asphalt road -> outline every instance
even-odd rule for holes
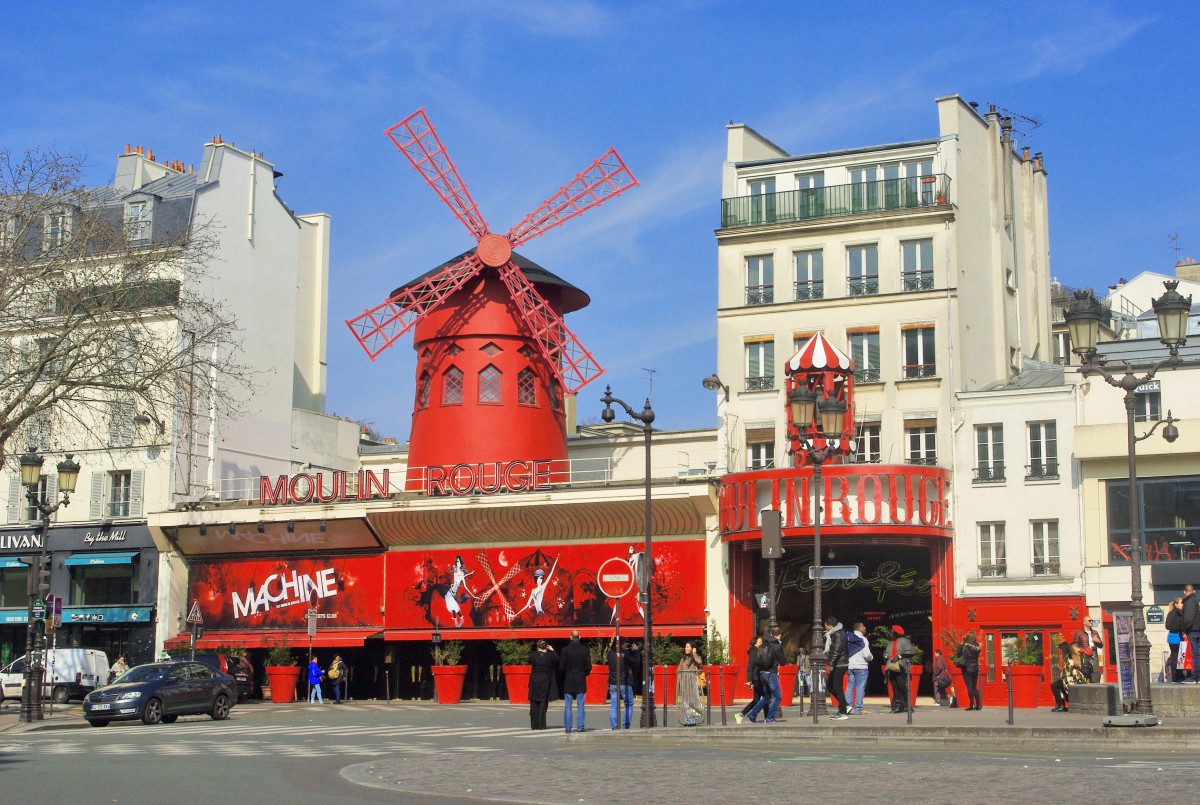
[[[227,723],[189,716],[172,725],[113,724],[103,729],[48,730],[0,735],[0,784],[5,800],[51,803],[171,803],[176,804],[381,802],[438,804],[463,801],[550,803],[778,803],[878,800],[935,803],[1088,801],[1090,805],[1155,800],[1193,802],[1200,759],[1190,752],[1074,749],[1069,745],[1021,749],[965,740],[952,748],[907,741],[859,746],[851,737],[821,743],[788,741],[704,742],[693,732],[687,740],[632,744],[608,734],[605,709],[590,710],[590,727],[604,729],[603,735],[566,736],[560,728],[530,733],[524,707],[481,704],[446,706],[357,702],[340,706],[275,706],[254,704],[236,708]],[[551,708],[550,725],[562,722],[560,705]]]

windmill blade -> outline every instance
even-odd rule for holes
[[[572,218],[638,185],[638,181],[629,170],[614,147],[610,149],[515,226],[510,229],[506,236],[515,247]]]
[[[477,240],[489,233],[489,229],[476,204],[422,107],[413,114],[391,127],[384,132],[451,210]]]
[[[437,307],[485,267],[473,252],[462,260],[421,281],[406,287],[385,302],[345,322],[372,361],[384,350],[410,330],[425,313]]]
[[[566,326],[563,320],[546,302],[514,263],[510,262],[499,269],[499,275],[507,286],[526,324],[559,382],[567,393],[574,393],[604,372],[591,354]]]

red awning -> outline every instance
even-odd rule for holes
[[[190,642],[190,634],[184,633],[165,640],[163,645],[165,650],[172,650],[189,648]]]
[[[286,638],[289,645],[297,649],[306,649],[309,644],[309,638],[306,631],[261,630],[228,632],[209,631],[202,637],[198,639],[196,645],[198,649],[213,649],[225,646],[244,648],[268,648],[278,645]],[[365,629],[319,629],[312,639],[312,647],[355,647],[362,646],[365,640],[382,636],[381,630],[377,628]]]
[[[443,640],[493,640],[510,638],[528,640],[570,638],[573,628],[578,628],[581,638],[612,638],[614,631],[612,626],[574,627],[469,628],[465,630],[443,627],[439,630]],[[411,641],[430,642],[431,630],[400,629],[383,631],[384,641]],[[653,626],[655,632],[669,633],[677,637],[703,634],[704,623],[682,624],[660,624],[656,621]],[[640,639],[644,632],[643,624],[622,624],[621,631],[622,637],[634,640]]]

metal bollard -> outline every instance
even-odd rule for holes
[[[1014,699],[1012,678],[1010,670],[1011,666],[1006,671],[1008,702],[1008,717],[1007,722],[1010,726],[1014,726],[1015,720]]]
[[[906,691],[906,717],[907,725],[912,726],[913,710],[912,702],[914,693],[912,685],[911,662],[905,672],[907,680]]]
[[[724,677],[724,673],[719,673],[719,692],[721,705],[721,722],[722,726],[727,726],[727,718],[723,683]]]

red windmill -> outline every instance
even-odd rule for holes
[[[515,461],[552,461],[561,473],[566,457],[564,393],[574,393],[603,372],[593,357],[566,326],[562,315],[587,305],[588,295],[514,252],[514,248],[639,184],[612,147],[503,235],[492,233],[422,108],[384,132],[476,239],[477,247],[394,291],[387,301],[345,322],[372,360],[411,329],[418,354],[416,395],[409,453],[408,489],[427,488],[430,481],[446,477],[452,491],[487,491],[502,484],[502,465]]]

